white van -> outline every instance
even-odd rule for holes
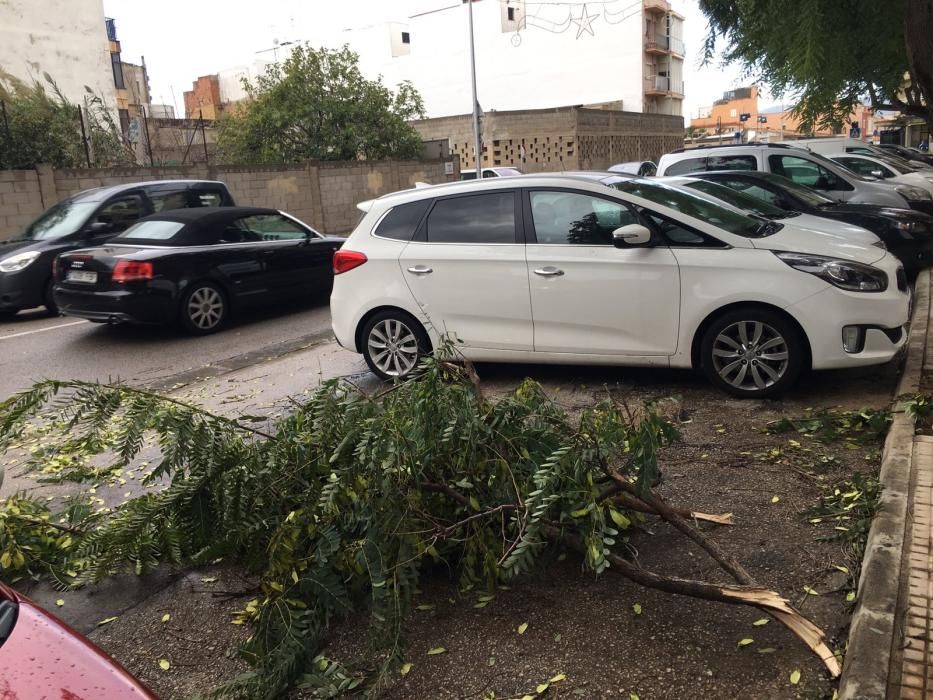
[[[679,149],[660,157],[657,176],[688,175],[695,172],[739,170],[767,172],[783,176],[798,184],[812,188],[839,202],[871,204],[899,208],[909,207],[933,214],[933,196],[925,190],[912,185],[890,183],[864,177],[817,153],[801,148],[795,148],[782,144],[746,144],[727,146],[702,146],[691,150]]]

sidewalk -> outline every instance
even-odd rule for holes
[[[915,435],[915,421],[905,414],[903,400],[914,394],[933,392],[933,319],[931,315],[931,275],[923,271],[917,281],[910,339],[904,370],[897,391],[899,400],[884,448],[880,478],[883,488],[880,509],[871,526],[859,586],[857,607],[853,615],[839,693],[839,700],[914,700],[933,697],[933,436]]]

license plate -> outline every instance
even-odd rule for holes
[[[67,281],[94,284],[96,284],[98,277],[97,272],[81,270],[69,270],[66,277]]]

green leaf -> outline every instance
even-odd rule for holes
[[[796,685],[798,684],[801,678],[801,672],[798,670],[794,670],[790,675],[789,679],[791,684]]]
[[[529,626],[527,622],[524,622],[519,625],[517,629],[517,634],[522,635],[525,633]]]
[[[848,591],[846,595],[846,601],[849,602],[853,602],[856,598],[856,592],[854,591]]]
[[[201,582],[206,584],[213,583],[217,581],[217,577],[201,577]]]
[[[767,647],[765,648],[761,648],[757,649],[757,653],[762,654],[770,654],[776,652],[776,648]]]
[[[807,585],[803,585],[803,590],[809,595],[818,596],[819,594],[816,590],[811,587]]]
[[[549,683],[555,683],[560,682],[566,679],[566,675],[563,673],[559,673],[549,679]]]
[[[161,621],[163,623],[165,623],[169,621],[171,617],[172,616],[168,613],[167,613],[162,616]]]
[[[109,617],[102,620],[97,623],[97,626],[101,626],[109,624],[116,620],[119,616],[112,616],[114,617]]]
[[[612,520],[618,527],[622,529],[626,529],[630,527],[631,523],[630,519],[620,512],[614,509],[610,509],[610,516]]]
[[[637,602],[633,604],[632,608],[635,615],[641,615],[642,613],[642,608],[641,604]]]
[[[64,599],[57,599],[55,602],[56,606],[61,607],[62,607],[66,604],[65,603]]]
[[[549,687],[549,683],[541,683],[536,686],[536,693],[540,694],[545,692]]]
[[[446,648],[442,647],[438,647],[432,648],[427,652],[427,655],[438,655],[447,653]]]
[[[761,618],[753,622],[753,626],[758,626],[758,627],[766,625],[770,622],[769,618]]]
[[[737,645],[740,648],[751,644],[755,641],[754,640],[750,638],[744,638],[739,641]]]
[[[166,659],[160,659],[158,662],[159,667],[164,671],[168,671],[171,667],[171,666],[170,662]]]
[[[418,604],[420,605],[416,606],[416,610],[421,611],[427,611],[432,610],[436,607],[435,606],[434,604]]]
[[[473,510],[479,512],[481,508],[479,501],[475,495],[471,495],[469,498],[469,502]]]
[[[400,673],[403,676],[407,675],[410,671],[412,667],[412,663],[408,662],[406,662],[401,666]]]
[[[778,495],[774,495],[771,499],[771,503],[774,504],[778,503],[780,501],[780,497]]]

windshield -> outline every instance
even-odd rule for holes
[[[30,240],[47,240],[59,238],[74,233],[80,229],[95,210],[99,203],[95,202],[88,202],[78,203],[67,200],[48,209],[26,228],[23,238]]]
[[[803,201],[806,205],[816,207],[827,207],[837,205],[835,201],[808,187],[799,184],[789,179],[779,175],[773,174],[764,174],[762,177],[768,181],[791,193],[794,196]]]
[[[702,180],[688,183],[684,183],[686,187],[695,190],[733,206],[739,209],[747,211],[769,219],[781,219],[793,215],[788,212],[753,196],[725,186],[709,181]]]
[[[765,230],[765,223],[760,219],[751,217],[731,210],[687,190],[645,180],[630,180],[613,185],[616,189],[654,202],[723,229],[730,233],[748,238],[756,238],[776,232],[770,229]],[[779,228],[780,224],[768,224]]]
[[[822,162],[827,169],[834,173],[840,170],[845,173],[845,175],[851,179],[868,182],[871,181],[877,181],[877,178],[871,177],[866,177],[858,173],[839,162],[826,157],[818,153],[810,152],[810,156]]]

